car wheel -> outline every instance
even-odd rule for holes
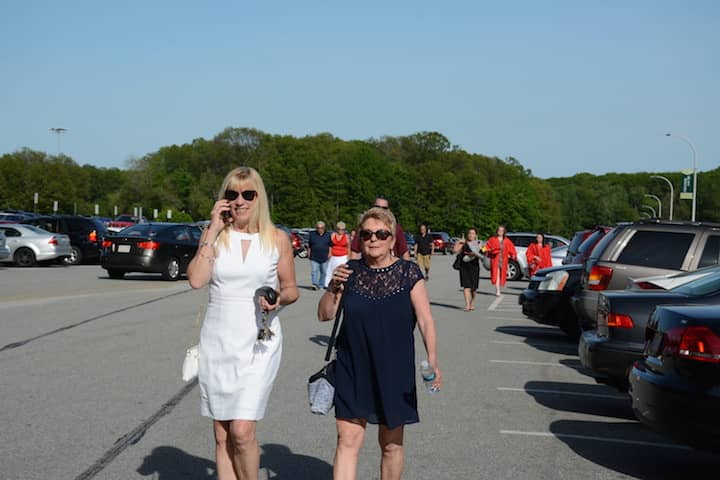
[[[175,281],[179,279],[180,275],[180,264],[178,258],[171,258],[166,265],[164,270],[162,273],[162,277],[164,280]]]
[[[522,275],[522,271],[518,263],[513,260],[509,260],[508,262],[506,276],[507,280],[512,281],[516,281],[521,279]]]
[[[109,278],[114,279],[121,279],[125,276],[124,275],[125,272],[116,270],[108,270],[108,274]]]
[[[302,249],[298,252],[297,256],[301,258],[307,258],[307,251],[306,249]]]
[[[71,256],[63,258],[66,265],[76,265],[82,262],[82,253],[80,249],[75,246],[71,246]]]
[[[18,266],[23,267],[30,267],[36,265],[36,258],[34,253],[31,249],[27,248],[20,248],[15,252],[13,257],[14,261]]]

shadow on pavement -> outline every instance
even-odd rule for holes
[[[260,460],[260,468],[266,470],[268,478],[280,480],[320,480],[332,478],[332,466],[324,461],[307,455],[293,454],[291,450],[287,446],[278,444],[266,444],[262,446],[262,452]]]
[[[559,420],[550,424],[550,431],[566,444],[577,454],[594,463],[625,475],[640,479],[652,479],[705,478],[709,475],[713,477],[720,463],[720,456],[693,450],[689,450],[655,434],[638,423],[608,423],[572,420]],[[580,436],[601,437],[620,440],[628,443],[588,440]],[[650,442],[650,445],[631,442]]]
[[[152,476],[153,479],[164,480],[191,479],[194,480],[213,479],[217,478],[215,474],[215,462],[207,459],[191,455],[175,447],[162,446],[156,448],[144,459],[142,464],[136,471],[143,476]]]
[[[527,393],[533,397],[538,404],[554,410],[630,420],[635,419],[631,406],[630,398],[611,388],[603,385],[599,385],[548,381],[528,381],[524,386]],[[567,394],[551,392],[568,392]],[[572,395],[578,393],[588,395]]]
[[[537,340],[548,341],[565,342],[568,337],[557,328],[551,327],[511,325],[499,326],[494,329],[497,332],[515,336],[524,337],[528,340]]]
[[[431,306],[435,306],[452,309],[458,310],[462,310],[462,307],[456,305],[434,302],[431,301],[430,304]]]

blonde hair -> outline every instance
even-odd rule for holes
[[[394,238],[396,234],[396,220],[394,215],[387,209],[377,207],[373,207],[362,213],[359,218],[357,231],[360,231],[364,222],[369,219],[374,219],[382,222],[387,225]]]
[[[261,246],[263,250],[269,251],[276,247],[276,228],[272,222],[270,215],[266,191],[261,177],[257,171],[250,167],[241,166],[231,171],[226,175],[219,192],[218,198],[223,198],[226,190],[233,189],[254,190],[258,192],[255,199],[256,205],[252,212],[248,228],[249,233],[259,233]],[[217,243],[224,248],[229,248],[229,232],[232,224],[227,224],[218,236]]]

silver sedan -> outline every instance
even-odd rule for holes
[[[0,260],[0,262],[13,262],[17,265],[23,267],[33,266],[38,262],[46,262],[58,260],[68,257],[72,254],[69,236],[65,235],[52,233],[32,225],[10,224],[0,224],[0,229],[6,237],[6,244],[9,250],[9,257]]]

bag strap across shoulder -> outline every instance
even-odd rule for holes
[[[330,338],[328,342],[328,346],[325,357],[325,361],[327,362],[330,360],[332,352],[335,342],[341,317],[343,312],[344,294],[341,294],[333,326],[332,331]]]

